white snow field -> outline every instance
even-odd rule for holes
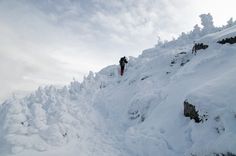
[[[61,88],[57,88],[53,86],[39,87],[37,91],[21,99],[14,97],[10,98],[0,105],[0,156],[128,156],[216,156],[225,155],[232,156],[236,155],[236,44],[219,44],[215,42],[226,37],[236,37],[236,25],[204,33],[204,27],[199,33],[193,37],[194,31],[181,36],[177,39],[144,51],[138,58],[130,57],[123,76],[119,76],[119,65],[108,66],[97,73],[90,72],[83,82],[72,81],[70,85]],[[195,106],[200,116],[205,116],[199,124],[184,115],[184,104],[185,99]],[[196,55],[192,55],[193,40],[200,43],[208,44],[209,48],[202,50],[198,50]]]

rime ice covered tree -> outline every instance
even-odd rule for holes
[[[233,18],[230,18],[227,22],[227,26],[229,26],[229,27],[233,25],[234,21],[233,23]]]
[[[193,39],[198,38],[199,38],[201,34],[201,29],[198,25],[197,23],[194,27],[195,28],[191,31],[190,35],[191,33],[191,38],[195,38]]]
[[[203,31],[204,34],[211,33],[215,31],[216,29],[213,23],[213,18],[211,14],[209,13],[207,14],[202,14],[199,16],[201,19],[201,23],[203,27],[202,31]]]
[[[236,24],[236,21],[233,20],[233,18],[230,18],[227,22],[226,28],[228,28]]]

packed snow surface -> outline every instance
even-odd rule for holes
[[[119,65],[108,66],[97,73],[90,72],[82,83],[74,81],[69,85],[62,88],[57,88],[53,86],[40,87],[33,93],[21,99],[14,97],[10,98],[0,105],[0,156],[7,156],[11,155],[20,156],[94,156],[186,156],[195,155],[200,156],[221,153],[236,154],[236,85],[235,81],[236,75],[236,44],[231,44],[220,45],[215,42],[225,37],[236,36],[236,26],[201,37],[197,41],[209,44],[209,48],[197,51],[197,55],[192,54],[192,41],[181,39],[146,50],[137,58],[129,57],[129,62],[126,67],[124,76],[119,76]],[[204,121],[196,123],[183,115],[183,104],[185,100],[196,106],[199,114],[205,117]]]

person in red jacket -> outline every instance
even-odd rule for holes
[[[119,62],[120,63],[121,71],[120,73],[121,75],[122,76],[124,72],[125,64],[129,63],[128,62],[125,56],[121,58]]]

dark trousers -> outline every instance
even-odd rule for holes
[[[123,75],[125,66],[121,66],[121,74],[120,72],[121,76]]]

